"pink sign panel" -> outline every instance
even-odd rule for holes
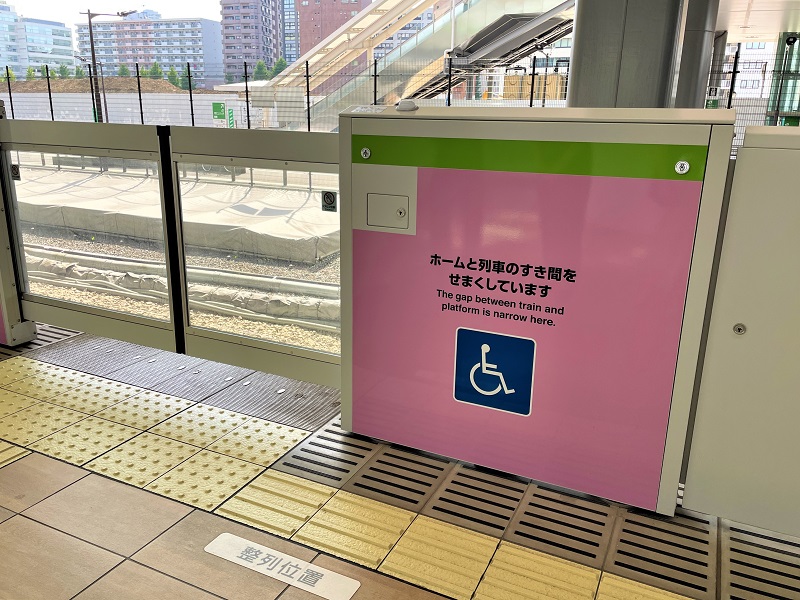
[[[652,510],[656,505],[702,182],[438,169],[418,169],[417,235],[354,230],[353,428],[356,432]]]

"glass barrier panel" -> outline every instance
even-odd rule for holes
[[[334,354],[340,354],[340,240],[338,212],[323,210],[323,192],[333,192],[338,196],[338,174],[191,163],[178,163],[189,308],[191,326]]]
[[[11,151],[13,162],[20,164],[21,180],[14,182],[26,272],[25,291],[37,295],[164,321],[170,320],[162,222],[161,199],[157,162],[125,158],[34,152]]]

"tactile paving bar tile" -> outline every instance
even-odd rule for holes
[[[794,599],[800,598],[800,538],[795,538],[760,529],[723,520],[721,526],[721,599],[728,600],[789,598]]]
[[[0,389],[0,418],[2,418],[29,407],[39,403],[39,400],[13,392],[6,390]]]
[[[603,573],[596,597],[597,600],[687,600],[686,597],[630,580],[607,573]]]
[[[100,376],[104,376],[112,372],[161,352],[160,350],[120,341],[99,337],[84,334],[28,353],[28,357]]]
[[[399,447],[392,446],[380,449],[341,489],[415,512],[419,512],[456,463],[441,457],[428,455]]]
[[[260,419],[252,418],[209,446],[208,449],[222,454],[268,467],[311,433],[311,432]]]
[[[148,433],[144,433],[120,445],[88,463],[84,467],[103,475],[140,487],[144,487],[171,469],[200,451],[199,448],[173,440]]]
[[[247,416],[215,407],[197,404],[164,421],[158,425],[150,429],[149,432],[204,448],[222,437],[248,420]]]
[[[336,489],[273,470],[268,470],[217,509],[215,513],[286,538],[291,537],[332,497]]]
[[[380,566],[378,570],[442,594],[461,600],[468,600],[473,594],[497,547],[499,540],[488,536],[420,515],[400,539]]]
[[[291,538],[294,540],[374,569],[381,563],[415,517],[414,513],[373,500],[354,495],[340,490]]]
[[[556,600],[593,600],[600,580],[601,571],[506,542],[501,542],[472,600],[508,600],[512,599],[529,600],[551,599]]]
[[[146,391],[111,406],[99,412],[95,416],[140,429],[147,429],[196,404],[195,402],[150,391]]]
[[[196,454],[146,486],[146,489],[196,507],[211,511],[234,494],[264,470],[261,466],[205,450]]]
[[[527,481],[467,465],[461,464],[452,471],[422,510],[422,514],[456,525],[497,537],[501,537],[522,499],[528,486]]]
[[[41,402],[0,419],[0,438],[18,444],[26,446],[55,432],[86,418],[86,414],[47,403]]]
[[[341,407],[341,392],[336,389],[263,373],[256,373],[207,398],[203,402],[238,412],[308,430],[318,429],[337,415]]]
[[[137,429],[94,417],[89,417],[40,440],[29,446],[33,450],[76,465],[81,465],[136,436],[141,432]]]
[[[604,571],[683,595],[702,600],[711,600],[716,597],[717,563],[717,518],[679,509],[674,517],[669,518],[631,510],[616,523],[610,551],[606,559]]]
[[[337,418],[309,437],[276,462],[272,468],[334,487],[340,488],[377,452],[381,449],[383,445],[358,435],[346,432],[340,428],[340,422]]]
[[[48,398],[47,401],[54,404],[89,414],[94,414],[126,399],[146,391],[141,388],[113,381],[107,380],[102,382],[85,384]]]
[[[31,453],[30,451],[15,445],[0,440],[0,468],[5,466]]]
[[[185,370],[169,379],[149,387],[154,390],[163,393],[198,401],[202,401],[242,379],[252,374],[252,370],[242,368],[211,361],[207,361]]]
[[[503,538],[516,544],[565,558],[592,567],[601,568],[606,556],[619,510],[600,500],[561,492],[530,484]]]
[[[203,359],[165,351],[105,375],[109,378],[120,382],[145,388],[151,388],[156,385],[181,374],[205,362],[207,362]]]

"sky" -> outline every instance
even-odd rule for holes
[[[89,8],[96,13],[110,13],[147,8],[160,12],[164,18],[180,17],[208,18],[216,21],[220,21],[220,0],[157,0],[153,2],[143,4],[141,0],[69,0],[6,0],[6,3],[16,8],[16,12],[22,16],[62,22],[73,29],[76,23],[86,23],[86,16],[79,13],[86,12]],[[98,21],[105,17],[98,17]]]

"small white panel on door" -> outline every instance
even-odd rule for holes
[[[367,209],[367,225],[375,227],[382,227],[398,229],[408,229],[409,225],[409,200],[408,196],[391,195],[381,194],[368,194]]]

